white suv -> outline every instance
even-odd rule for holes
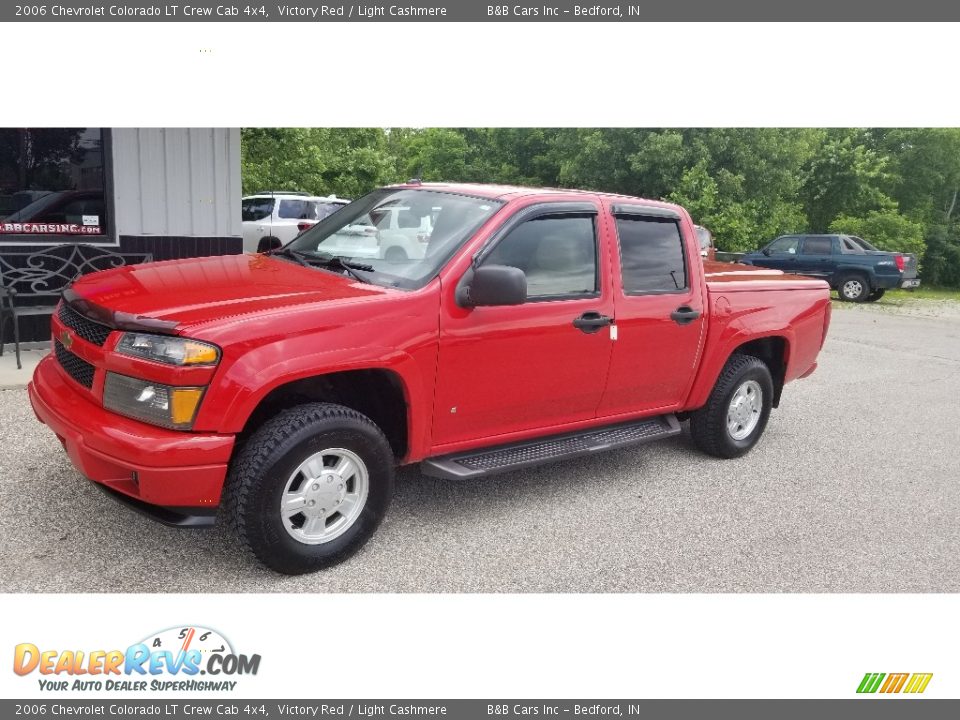
[[[434,219],[440,209],[435,209],[428,215],[419,218],[407,207],[394,206],[380,209],[376,213],[362,217],[358,221],[343,228],[324,244],[326,251],[358,258],[375,258],[395,262],[423,259],[432,230]]]
[[[331,195],[327,197],[310,196],[306,193],[292,192],[264,192],[242,198],[243,247],[245,252],[260,252],[278,244],[286,244],[306,228],[325,218],[344,205],[348,204],[349,200]]]

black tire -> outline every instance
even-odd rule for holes
[[[384,517],[391,501],[394,482],[394,457],[389,443],[380,430],[368,417],[343,406],[325,403],[312,403],[285,410],[258,429],[233,458],[224,492],[223,508],[229,522],[244,544],[263,564],[281,573],[293,575],[311,572],[345,561],[370,538]],[[289,478],[305,460],[315,453],[332,448],[348,449],[361,459],[369,476],[367,496],[360,514],[341,535],[320,544],[310,544],[296,540],[286,529],[280,511],[280,502]]]
[[[870,286],[869,282],[865,276],[854,273],[841,276],[837,284],[837,290],[840,300],[848,302],[865,302],[872,292]]]
[[[388,248],[384,256],[385,261],[396,263],[408,261],[408,256],[406,252],[402,247],[397,246],[393,246]]]
[[[277,248],[282,246],[282,242],[277,238],[272,236],[263,236],[258,242],[257,253],[263,253]]]
[[[705,406],[692,412],[690,418],[690,427],[692,439],[699,449],[708,454],[727,459],[743,456],[758,442],[766,426],[772,406],[773,382],[769,369],[764,362],[753,356],[735,353],[728,361],[716,383]],[[733,437],[727,425],[728,411],[735,392],[748,381],[753,381],[759,386],[761,393],[761,409],[757,423],[747,436],[739,439]]]
[[[882,298],[885,293],[885,289],[882,288],[873,290],[870,294],[866,299],[866,302],[875,302]]]

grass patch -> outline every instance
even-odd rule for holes
[[[913,301],[951,301],[960,303],[960,289],[931,287],[922,287],[915,290],[888,290],[880,300],[870,303],[862,303],[867,306],[881,306],[895,307],[902,306]],[[831,293],[834,307],[854,307],[862,304],[840,302],[835,291]]]
[[[914,299],[954,300],[955,301],[960,301],[960,289],[947,288],[925,287],[922,286],[915,290],[888,290],[885,294],[883,300],[891,299],[900,301]]]

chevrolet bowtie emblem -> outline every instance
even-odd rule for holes
[[[74,341],[72,335],[67,330],[63,330],[60,335],[60,339],[61,343],[66,349],[70,349],[72,346]]]

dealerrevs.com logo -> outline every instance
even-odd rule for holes
[[[32,643],[21,643],[15,646],[13,669],[18,676],[36,676],[42,691],[111,691],[126,692],[165,691],[235,691],[240,676],[257,675],[261,660],[260,654],[242,654],[235,652],[231,643],[217,631],[199,626],[173,627],[153,634],[122,649],[62,650],[42,648]]]

